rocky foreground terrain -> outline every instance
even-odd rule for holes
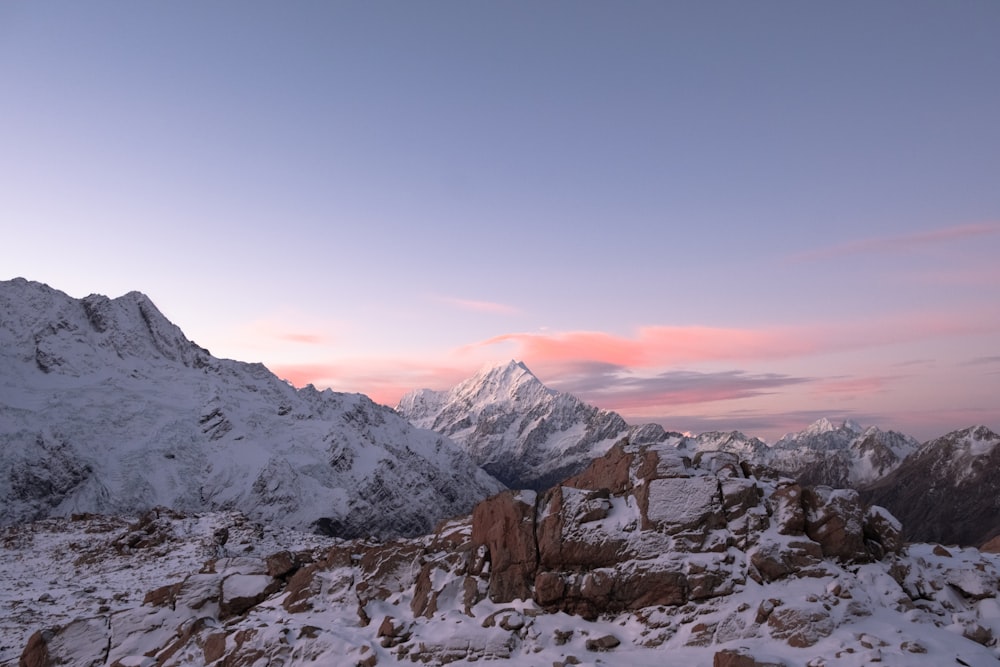
[[[997,665],[1000,630],[1000,556],[981,551],[901,542],[901,525],[883,509],[863,507],[856,492],[803,486],[742,464],[734,454],[704,452],[689,458],[671,445],[640,445],[621,442],[577,476],[542,493],[506,491],[478,504],[470,515],[443,522],[433,535],[385,542],[335,540],[267,529],[235,514],[178,515],[155,511],[134,522],[88,516],[9,527],[0,540],[2,624],[0,665],[299,665],[478,664],[489,661],[520,665],[681,665],[725,667],[899,665]]]

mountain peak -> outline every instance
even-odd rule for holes
[[[506,363],[496,364],[487,364],[481,368],[474,378],[486,378],[509,379],[514,380],[525,376],[526,375],[537,380],[537,378],[523,362],[512,359]]]
[[[555,395],[557,392],[545,386],[527,367],[523,362],[512,360],[504,364],[484,367],[480,372],[455,387],[452,391],[462,395],[493,401],[518,401],[533,400],[541,395]]]
[[[397,411],[418,427],[431,429],[454,439],[488,472],[512,487],[542,489],[582,470],[591,459],[602,454],[630,431],[628,425],[619,415],[589,406],[573,396],[548,388],[521,361],[511,360],[505,363],[483,368],[480,372],[449,390],[440,392],[420,391],[411,392],[401,398]],[[650,432],[645,437],[659,437]]]
[[[861,434],[864,430],[856,421],[849,419],[845,419],[838,425],[833,421],[825,417],[817,420],[811,424],[798,435],[803,435],[812,436],[830,432],[841,431],[845,431],[854,434]]]

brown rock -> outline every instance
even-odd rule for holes
[[[48,649],[48,642],[52,636],[51,631],[36,631],[30,637],[21,655],[18,663],[19,667],[49,667],[52,663],[49,656]]]
[[[280,588],[280,582],[262,574],[257,575],[232,574],[224,579],[222,583],[222,594],[219,613],[220,619],[244,614],[250,609],[264,600]]]
[[[621,641],[612,635],[607,635],[600,637],[586,640],[586,649],[593,652],[599,652],[608,651],[615,648],[620,645]]]
[[[535,590],[535,598],[536,602],[544,607],[555,605],[561,601],[565,594],[566,586],[563,578],[559,573],[546,571],[537,574],[534,582]]]
[[[581,473],[564,481],[561,485],[575,488],[594,490],[605,489],[614,494],[623,494],[630,484],[629,472],[633,459],[633,455],[625,451],[624,447],[628,444],[628,440],[624,439],[616,444],[603,456],[595,460]]]
[[[637,568],[633,571],[619,574],[614,590],[614,596],[623,609],[634,610],[652,606],[677,606],[687,602],[689,586],[686,576],[680,572],[664,570],[652,566],[645,568]]]
[[[597,568],[614,566],[621,561],[626,551],[625,536],[581,529],[582,525],[607,514],[610,504],[605,491],[588,492],[570,487],[557,486],[547,491],[540,505],[542,518],[536,529],[538,560],[540,568],[558,570],[591,570]]]
[[[538,564],[538,552],[535,540],[535,493],[528,491],[505,491],[478,504],[473,510],[472,527],[472,542],[474,547],[484,545],[488,548],[491,566],[488,597],[495,602],[509,602],[515,599],[529,599]]]
[[[404,541],[395,541],[367,547],[361,552],[361,557],[357,564],[359,571],[359,582],[355,587],[359,604],[363,606],[373,600],[384,600],[392,595],[409,587],[414,583],[419,571],[414,565],[423,553],[423,548],[415,544]]]
[[[787,484],[776,489],[769,498],[772,511],[772,520],[780,534],[791,535],[802,535],[805,531],[805,512],[802,505],[802,487],[797,484]]]
[[[736,476],[720,479],[720,488],[722,495],[723,510],[728,521],[741,517],[751,508],[756,506],[760,503],[761,493],[754,480]]]
[[[178,583],[162,586],[147,592],[144,597],[143,604],[148,604],[155,607],[173,607],[176,601],[176,597],[183,583],[179,582]]]
[[[265,560],[268,576],[275,578],[281,578],[293,572],[297,565],[295,557],[287,550],[268,555]]]
[[[716,652],[713,658],[713,667],[757,667],[753,657],[741,651],[732,649],[726,649],[721,651]]]
[[[985,542],[979,549],[980,551],[986,553],[1000,553],[1000,535],[998,535]]]
[[[466,576],[463,581],[463,609],[465,614],[472,616],[472,607],[482,600],[479,589],[479,581],[474,577],[470,576]]]
[[[416,579],[411,606],[411,611],[415,617],[424,616],[430,619],[437,610],[437,596],[433,594],[431,573],[434,568],[432,563],[425,563],[422,567]]]
[[[865,547],[863,530],[864,514],[858,493],[854,490],[842,489],[835,490],[828,487],[807,488],[803,489],[803,505],[806,511],[806,534],[813,540],[820,544],[824,556],[838,559],[844,562],[864,562],[872,560]]]
[[[827,613],[821,608],[788,607],[776,609],[770,614],[767,621],[772,637],[786,641],[791,646],[797,648],[804,648],[814,645],[817,641],[830,635],[834,629],[834,623]]]
[[[684,646],[708,646],[712,644],[716,629],[719,624],[713,623],[697,622],[690,629],[690,635]]]
[[[203,646],[203,651],[205,663],[207,665],[217,660],[223,656],[225,652],[227,634],[223,632],[210,634],[206,639]]]
[[[879,546],[878,550],[870,549],[874,557],[879,560],[889,554],[901,554],[905,545],[901,524],[886,510],[877,506],[871,506],[864,517],[863,533],[867,543],[873,542]]]
[[[984,646],[989,646],[993,640],[993,634],[991,630],[978,624],[972,624],[964,629],[963,633],[963,637],[967,638]]]

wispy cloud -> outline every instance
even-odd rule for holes
[[[299,343],[316,345],[325,343],[329,340],[327,336],[321,334],[301,332],[286,332],[273,334],[276,339]]]
[[[863,253],[897,252],[918,247],[962,240],[976,237],[1000,234],[1000,222],[986,222],[983,223],[960,225],[895,236],[862,239],[828,247],[811,250],[793,255],[790,259],[794,261],[816,260]]]
[[[462,310],[499,315],[516,315],[522,313],[519,309],[510,305],[490,301],[466,299],[448,296],[433,296],[435,300]]]
[[[896,376],[861,376],[859,377],[836,377],[823,380],[816,383],[815,392],[822,395],[849,395],[854,396],[878,393],[886,390],[888,384],[900,378]]]
[[[797,377],[775,373],[752,373],[741,370],[710,372],[679,370],[662,372],[651,376],[637,376],[622,368],[595,367],[592,375],[579,374],[575,376],[559,378],[550,383],[553,387],[571,393],[599,406],[620,411],[668,405],[689,405],[753,397],[771,393],[782,388],[809,382],[811,378]]]
[[[996,355],[992,356],[983,356],[974,358],[964,363],[963,365],[970,366],[978,366],[985,365],[1000,364],[1000,355]]]

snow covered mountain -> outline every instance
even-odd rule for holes
[[[439,519],[468,511],[475,502],[503,488],[453,443],[437,434],[412,427],[389,408],[377,405],[363,395],[293,388],[260,365],[217,359],[188,339],[138,291],[115,299],[94,295],[78,300],[43,284],[17,279],[0,283],[0,525],[83,512],[131,514],[157,505],[184,511],[239,509],[255,519],[346,536],[417,534],[429,531]]]
[[[864,429],[854,421],[846,420],[837,425],[824,418],[815,422],[801,432],[785,435],[768,450],[766,464],[807,484],[821,484],[839,488],[858,488],[882,478],[900,465],[905,458],[917,450],[919,443],[913,438],[894,431],[883,431],[874,426]]]
[[[457,441],[483,469],[512,488],[544,489],[583,469],[594,459],[609,450],[614,443],[626,436],[638,443],[661,442],[681,434],[669,434],[656,424],[631,428],[619,414],[588,405],[572,395],[552,390],[539,381],[522,362],[511,361],[506,364],[486,368],[448,391],[416,390],[403,396],[396,410],[414,425],[434,430]]]
[[[885,506],[904,521],[907,537],[912,540],[981,545],[1000,534],[1000,436],[984,426],[976,426],[952,432],[925,443],[889,475],[862,490],[863,496],[871,502]]]

